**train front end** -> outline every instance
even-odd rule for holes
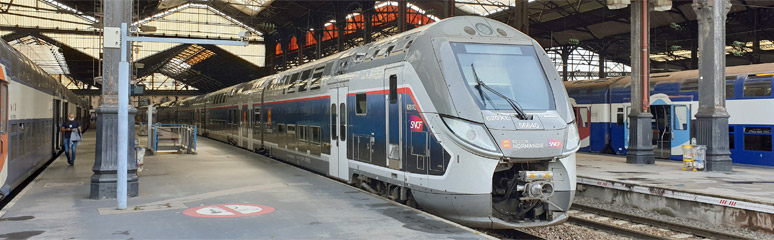
[[[430,178],[430,189],[443,189],[416,197],[421,206],[431,206],[431,211],[440,212],[446,217],[470,226],[489,228],[511,228],[553,225],[564,222],[575,193],[575,153],[579,147],[579,136],[566,92],[557,72],[541,46],[529,37],[505,24],[489,19],[477,17],[449,18],[428,31],[425,41],[416,40],[417,49],[432,49],[434,58],[424,60],[435,61],[439,68],[435,74],[427,68],[417,72],[425,88],[448,90],[448,96],[440,90],[428,91],[438,114],[433,123],[444,145],[454,154],[446,174],[438,179],[436,186]],[[416,66],[423,56],[417,55],[412,65]]]

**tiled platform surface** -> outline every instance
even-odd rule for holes
[[[88,200],[95,146],[95,130],[84,135],[84,142],[78,149],[79,155],[75,167],[69,167],[63,157],[57,159],[18,197],[0,213],[0,238],[77,239],[315,239],[478,239],[490,237],[478,232],[424,213],[375,197],[336,181],[250,152],[204,138],[199,138],[198,155],[165,154],[156,156],[145,156],[144,171],[140,173],[140,196],[128,199],[128,210],[116,211],[116,200]],[[197,211],[202,216],[228,216],[224,218],[193,217],[183,213],[188,209],[212,205],[216,207]],[[222,207],[251,204],[266,206],[262,209],[237,208],[229,210]]]

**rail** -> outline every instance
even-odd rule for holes
[[[157,123],[152,126],[148,146],[150,146],[152,154],[163,153],[179,153],[196,154],[197,127],[195,125],[173,124],[163,124]]]

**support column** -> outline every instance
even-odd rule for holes
[[[370,11],[366,11],[361,14],[363,14],[364,28],[364,44],[368,44],[368,43],[372,42],[372,14]]]
[[[453,0],[445,0],[443,1],[444,9],[442,19],[443,19],[455,16],[454,15],[455,1]]]
[[[598,56],[599,54],[598,78],[606,78],[606,58],[605,53],[599,53]]]
[[[653,116],[649,111],[649,86],[648,82],[649,66],[649,55],[648,44],[649,40],[648,1],[646,0],[631,1],[631,67],[632,71],[631,98],[631,110],[629,114],[630,122],[629,131],[629,143],[626,163],[635,164],[652,164],[655,162],[653,150],[651,120]]]
[[[511,25],[519,30],[523,33],[529,35],[529,9],[527,0],[517,0],[515,6],[513,20]]]
[[[117,158],[118,146],[117,135],[119,127],[129,127],[128,140],[129,148],[127,162],[128,160],[127,194],[131,197],[138,196],[138,178],[136,172],[136,163],[134,155],[134,114],[137,110],[130,106],[128,126],[118,126],[118,95],[119,63],[121,59],[121,48],[104,48],[102,72],[103,79],[102,94],[100,105],[95,111],[97,115],[97,136],[95,160],[93,168],[94,173],[91,178],[90,195],[91,199],[115,198],[117,193],[117,169],[118,165]],[[121,23],[131,23],[132,18],[132,1],[105,1],[103,22],[105,27],[121,27]],[[129,46],[126,54],[132,54]]]
[[[397,20],[398,26],[398,32],[401,33],[406,31],[407,29],[406,25],[407,11],[407,1],[405,0],[399,0],[398,3],[398,15],[397,13],[398,22]]]
[[[304,64],[304,50],[306,43],[306,31],[297,31],[299,30],[295,31],[297,41],[298,49],[297,48],[298,54],[298,64],[296,65],[300,65]]]
[[[568,71],[568,66],[569,56],[571,53],[573,49],[569,46],[563,46],[562,45],[561,50],[562,68],[562,77],[563,81],[567,81],[569,80]]]
[[[725,28],[726,16],[731,6],[730,0],[694,0],[693,8],[697,15],[699,26],[699,44],[700,48],[699,69],[699,108],[696,117],[697,144],[707,146],[706,159],[706,171],[732,171],[732,160],[730,156],[729,144],[728,121],[729,115],[726,109],[725,86],[725,69],[726,65],[725,46],[726,33]]]
[[[274,73],[274,68],[273,64],[275,56],[276,46],[277,42],[275,40],[271,35],[267,34],[264,37],[265,50],[264,67],[269,70],[270,73]]]
[[[757,64],[761,63],[761,52],[759,32],[761,30],[759,25],[760,21],[760,8],[756,8],[752,10],[754,11],[753,37],[753,50],[751,62],[753,64]]]

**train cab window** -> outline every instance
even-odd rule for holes
[[[394,75],[390,75],[389,80],[389,98],[390,104],[396,104],[398,100],[397,87],[397,75],[393,74]]]
[[[589,123],[589,109],[585,107],[581,107],[580,109],[579,107],[579,114],[578,114],[580,117],[581,127],[585,128],[588,127]]]
[[[675,130],[685,130],[689,127],[687,125],[688,123],[688,110],[687,106],[675,106],[675,119],[674,126]]]
[[[625,116],[624,113],[623,108],[617,108],[617,125],[622,126],[624,125],[624,120]]]
[[[361,93],[356,95],[356,115],[366,115],[367,113],[367,94],[365,93]]]
[[[735,81],[736,81],[737,76],[726,76],[726,97],[727,99],[734,98]]]
[[[751,75],[744,81],[743,92],[743,97],[767,97],[771,96],[772,90],[772,82],[771,75]]]
[[[698,78],[693,78],[689,79],[684,79],[681,84],[680,89],[681,92],[694,92],[698,91]]]
[[[757,151],[765,151],[772,152],[772,140],[771,127],[744,127],[744,150]]]

